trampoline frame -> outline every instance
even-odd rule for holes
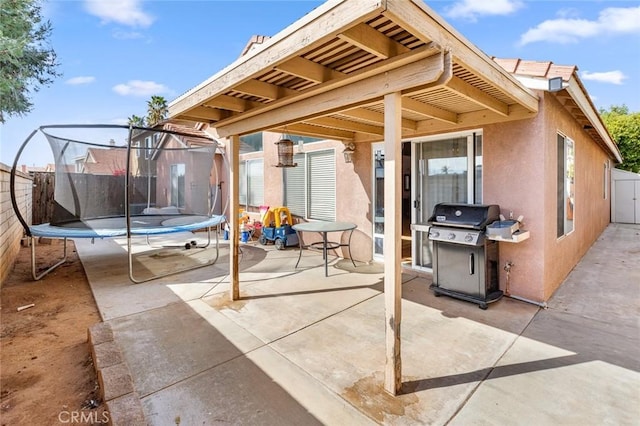
[[[112,238],[126,236],[127,240],[128,266],[128,275],[130,280],[135,283],[141,283],[185,272],[214,264],[219,259],[219,236],[221,224],[226,221],[224,215],[213,215],[210,210],[207,220],[190,224],[163,228],[155,227],[132,227],[130,207],[130,186],[131,150],[138,148],[132,146],[132,131],[137,130],[166,133],[181,136],[191,136],[175,131],[155,129],[137,126],[107,125],[45,125],[33,130],[17,151],[10,174],[10,193],[12,206],[18,220],[24,229],[28,242],[31,247],[31,269],[32,277],[36,282],[66,262],[67,258],[67,238],[91,238],[93,243],[96,238]],[[16,198],[15,178],[19,159],[26,146],[39,131],[46,135],[45,129],[54,128],[107,128],[128,129],[129,133],[127,146],[125,184],[125,202],[124,206],[126,223],[126,227],[101,231],[89,228],[85,231],[74,227],[72,232],[68,229],[65,236],[64,227],[56,227],[56,233],[51,229],[52,225],[48,224],[36,225],[29,225],[20,212]],[[205,263],[183,268],[166,273],[158,274],[146,279],[139,279],[134,276],[133,267],[134,254],[132,248],[132,240],[134,236],[145,236],[147,245],[153,248],[158,248],[151,245],[148,237],[186,231],[207,230],[207,241],[205,245],[190,244],[189,249],[207,249],[211,243],[211,229],[215,227],[215,255]],[[36,262],[36,237],[63,239],[63,257],[38,275]],[[162,246],[159,248],[172,248],[181,247],[186,249],[186,244],[179,246]],[[215,146],[212,155],[215,156],[218,147],[216,141],[212,139]],[[175,218],[186,216],[177,214]],[[209,206],[213,209],[214,202]],[[211,163],[215,165],[215,160]]]

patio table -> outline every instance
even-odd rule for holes
[[[348,222],[338,222],[319,221],[296,224],[291,227],[297,232],[299,243],[299,257],[295,267],[297,268],[301,258],[303,249],[308,248],[315,248],[322,249],[325,268],[325,277],[328,277],[328,260],[327,251],[336,249],[340,247],[347,247],[352,264],[356,267],[355,263],[351,255],[350,244],[353,231],[357,228],[356,224]],[[313,243],[306,245],[303,243],[303,239],[301,235],[304,232],[316,232],[322,234],[322,241]],[[350,231],[347,243],[329,241],[327,234],[331,232],[344,232]]]

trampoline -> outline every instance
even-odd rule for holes
[[[200,130],[166,124],[161,128],[109,125],[60,125],[42,126],[32,132],[19,149],[13,164],[10,179],[11,200],[14,211],[25,232],[31,247],[31,266],[33,279],[37,281],[64,263],[67,258],[67,239],[85,238],[96,239],[126,237],[129,278],[134,284],[210,265],[217,261],[219,254],[218,234],[225,218],[222,214],[219,171],[222,160],[216,161],[216,153],[223,154],[218,142]],[[30,225],[18,206],[15,185],[15,174],[24,149],[39,138],[47,143],[53,154],[55,165],[54,191],[50,204],[50,222]],[[136,274],[132,241],[134,237],[144,237],[148,246],[153,249],[182,250],[206,250],[211,244],[214,229],[215,243],[213,254],[203,262],[174,270],[141,278]],[[61,259],[39,272],[36,263],[36,245],[34,240],[38,237],[63,239],[63,254]],[[169,234],[185,235],[184,243],[154,246],[150,239]],[[199,237],[197,231],[206,231],[206,240]]]

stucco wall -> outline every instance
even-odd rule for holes
[[[529,230],[531,235],[529,239],[519,243],[499,242],[500,257],[499,272],[501,289],[505,290],[507,275],[503,269],[508,260],[513,263],[509,278],[509,290],[512,294],[538,301],[543,300],[544,258],[542,254],[545,238],[545,206],[541,201],[544,197],[545,191],[542,165],[545,159],[543,120],[537,118],[487,126],[483,130],[483,203],[500,205],[502,214],[507,218],[512,210],[514,218],[524,215],[523,228]]]
[[[10,188],[10,167],[0,163],[0,278],[0,285],[4,282],[12,268],[14,260],[17,255],[20,248],[20,240],[23,236],[24,230],[22,226],[17,219],[11,203]],[[30,177],[22,173],[16,173],[16,199],[20,208],[21,212],[27,223],[31,223],[32,203],[32,181]]]
[[[545,220],[546,236],[544,251],[546,267],[544,277],[544,299],[549,298],[610,222],[610,200],[603,197],[603,166],[608,158],[605,153],[587,134],[582,128],[560,104],[553,95],[546,94],[544,98],[544,107],[541,115],[545,121],[545,148],[547,160],[545,164],[546,175],[545,188],[545,209],[548,213]],[[556,143],[558,131],[575,142],[575,190],[574,231],[560,239],[556,238],[556,176],[557,164]]]
[[[603,166],[607,158],[606,154],[585,132],[553,95],[541,92],[540,112],[534,119],[484,126],[484,202],[499,204],[505,217],[513,210],[514,216],[524,215],[524,228],[531,232],[530,239],[520,243],[500,243],[501,288],[505,290],[506,274],[502,269],[507,261],[513,262],[510,277],[510,293],[538,301],[548,299],[605,228],[610,220],[609,200],[603,198]],[[574,231],[560,239],[556,238],[557,182],[557,137],[558,131],[575,142],[575,196]]]

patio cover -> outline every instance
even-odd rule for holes
[[[230,190],[231,244],[230,269],[232,288],[230,298],[239,299],[238,258],[238,190],[239,135],[266,130],[340,140],[346,142],[385,141],[385,211],[399,211],[401,204],[401,139],[415,136],[532,117],[538,112],[538,96],[458,33],[420,0],[331,0],[319,7],[213,76],[169,104],[169,119],[206,123],[217,136],[230,138]],[[390,216],[386,221],[384,242],[387,354],[384,389],[393,394],[399,393],[401,385],[400,331],[401,317],[401,266],[400,221]]]

